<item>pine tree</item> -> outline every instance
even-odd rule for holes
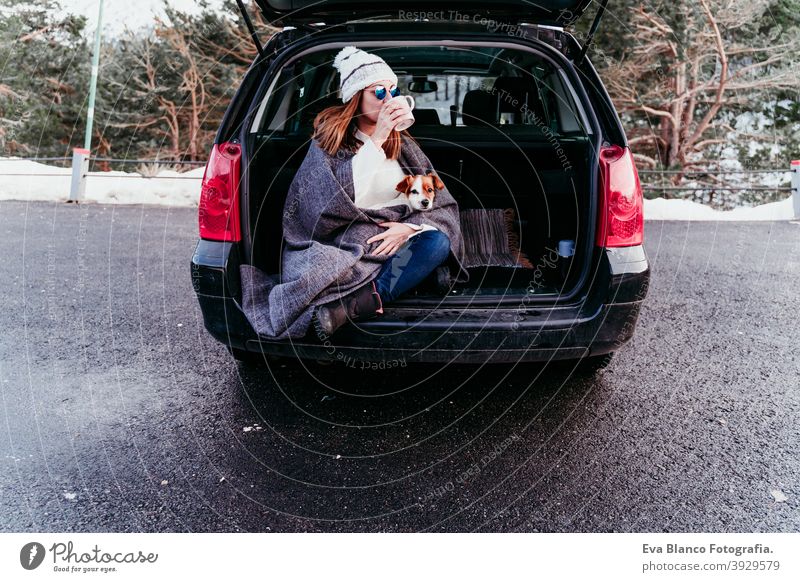
[[[216,131],[228,104],[256,53],[235,5],[231,3],[222,13],[207,9],[198,14],[189,14],[166,7],[167,20],[158,22],[147,34],[133,34],[107,47],[98,119],[102,128],[102,136],[116,155],[124,157],[154,157],[172,161],[203,159],[207,156]],[[270,31],[258,19],[265,40]]]
[[[59,4],[54,0],[41,0],[33,4],[22,0],[0,0],[0,129],[0,149],[4,154],[52,156],[68,155],[75,135],[83,136],[83,126],[80,122],[89,78],[90,64],[87,58],[88,48],[84,37],[85,19],[73,16],[58,18]]]

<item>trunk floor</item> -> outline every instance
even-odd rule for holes
[[[468,282],[455,284],[447,295],[452,296],[503,295],[525,294],[527,290],[537,294],[559,293],[563,288],[565,284],[558,268],[542,269],[531,269],[516,267],[473,267],[466,270],[471,274]],[[418,297],[443,296],[445,291],[438,290],[433,279],[428,278],[405,294],[406,297]]]

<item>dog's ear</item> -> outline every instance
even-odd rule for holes
[[[437,190],[441,190],[445,187],[443,183],[439,178],[434,172],[429,170],[428,175],[432,177],[434,181],[434,188]]]
[[[413,181],[413,177],[408,174],[405,178],[396,185],[396,190],[405,194],[411,186]]]

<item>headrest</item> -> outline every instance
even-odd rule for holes
[[[329,94],[310,103],[304,107],[298,112],[300,120],[300,126],[310,126],[317,115],[319,113],[324,109],[333,105],[341,105],[341,99],[335,94]]]
[[[484,89],[476,89],[467,92],[464,97],[462,113],[462,120],[465,125],[482,126],[486,124],[496,124],[498,119],[497,110],[497,97]]]
[[[532,124],[536,122],[531,114],[535,114],[537,119],[542,121],[547,119],[544,107],[541,101],[536,83],[531,75],[517,77],[497,77],[493,86],[493,91],[498,97],[500,112],[511,112],[516,113],[514,123],[519,124],[527,123]]]
[[[417,124],[426,125],[440,125],[441,123],[438,113],[435,109],[414,109],[413,114]]]

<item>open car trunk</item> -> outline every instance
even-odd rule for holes
[[[538,0],[534,2],[527,0],[494,0],[490,2],[483,0],[391,0],[256,0],[264,16],[274,24],[291,25],[323,20],[329,23],[376,16],[401,19],[418,18],[465,18],[469,15],[478,14],[486,18],[532,22],[561,26],[575,22],[590,4],[590,0]]]
[[[443,141],[423,139],[421,131],[415,131],[415,136],[459,205],[462,215],[462,230],[467,248],[477,249],[488,248],[473,238],[479,233],[465,216],[470,210],[504,209],[513,230],[510,235],[512,246],[517,243],[520,254],[516,266],[479,264],[469,267],[470,282],[456,284],[448,295],[448,302],[480,296],[500,296],[564,294],[572,288],[588,258],[583,250],[589,231],[589,197],[592,145],[588,137],[562,139],[557,150],[543,135],[541,140],[516,141],[460,141],[458,147]],[[262,142],[250,167],[251,183],[254,191],[264,194],[252,207],[253,241],[252,264],[269,273],[279,273],[282,240],[281,227],[283,203],[290,184],[308,148],[307,140],[292,140],[273,137]],[[442,297],[433,276],[395,303],[407,303],[424,298],[440,301]],[[575,253],[573,260],[558,258],[559,241],[573,241]],[[481,262],[472,254],[472,263]]]
[[[392,304],[453,305],[519,303],[522,295],[550,302],[578,291],[577,285],[586,283],[593,256],[596,160],[596,136],[564,75],[546,65],[533,65],[531,77],[510,76],[498,68],[502,54],[489,52],[481,57],[473,47],[469,53],[473,63],[459,63],[467,85],[454,93],[443,90],[441,79],[435,98],[429,93],[416,94],[415,123],[410,130],[457,202],[462,213],[462,231],[467,249],[472,249],[469,281],[444,291],[436,285],[435,274]],[[250,263],[270,274],[280,272],[282,207],[290,185],[308,149],[314,115],[327,106],[342,102],[329,92],[336,85],[335,78],[308,78],[307,71],[323,72],[335,52],[306,57],[305,64],[287,68],[286,81],[278,77],[272,101],[263,103],[263,112],[247,134],[247,220],[252,240]],[[393,50],[403,54],[403,65],[396,68],[402,93],[438,78],[432,74],[421,81],[413,65],[413,50],[406,47],[382,50],[379,54],[392,66]],[[502,217],[509,249],[515,260],[509,263],[507,253],[494,254],[498,244],[482,240],[481,217]],[[486,91],[491,84],[525,103],[535,114],[534,123],[520,119],[519,112],[498,100],[499,91]],[[482,70],[484,85],[471,85],[469,65]],[[574,249],[573,258],[559,258],[559,242]],[[518,58],[513,70],[522,69]],[[485,56],[489,65],[478,61]]]

